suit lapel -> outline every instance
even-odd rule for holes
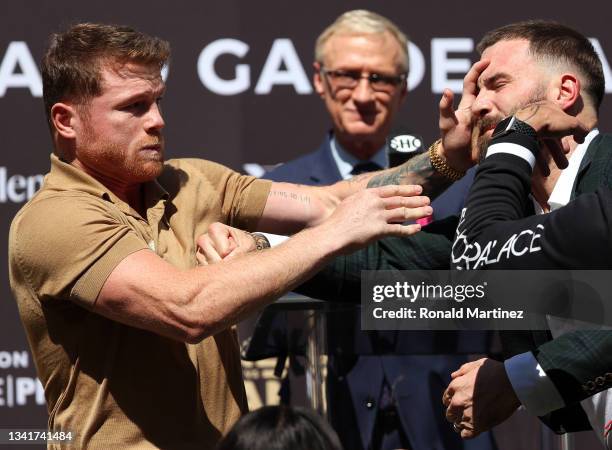
[[[593,139],[586,152],[580,167],[573,187],[571,199],[575,199],[579,195],[596,191],[599,187],[604,186],[611,187],[608,178],[608,167],[612,159],[612,136],[600,134]]]
[[[336,163],[332,156],[330,144],[331,133],[328,133],[325,140],[313,156],[314,156],[313,164],[310,169],[309,179],[316,185],[326,185],[334,183],[341,180],[342,178]]]

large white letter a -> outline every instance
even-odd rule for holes
[[[42,97],[42,80],[36,65],[26,43],[22,41],[14,41],[9,44],[5,55],[0,65],[0,97],[4,96],[8,88],[29,88],[33,97]],[[18,64],[22,72],[16,71]]]

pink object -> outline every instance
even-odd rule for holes
[[[610,421],[606,423],[604,430],[604,437],[607,437],[610,432],[612,429],[612,421]]]
[[[433,220],[433,216],[431,215],[426,217],[425,217],[416,220],[416,223],[420,224],[422,227],[426,226],[432,222]]]

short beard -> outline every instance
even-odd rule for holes
[[[488,147],[490,141],[490,137],[485,135],[486,131],[492,126],[496,126],[504,117],[487,117],[477,120],[472,127],[471,141],[472,155],[476,150],[476,158],[477,164],[480,164],[485,158]]]
[[[475,120],[472,129],[471,142],[472,154],[476,153],[477,164],[480,164],[485,157],[490,141],[490,137],[485,134],[492,126],[495,126],[505,118],[513,115],[518,111],[529,105],[546,99],[546,90],[544,85],[537,87],[528,100],[514,107],[507,116],[491,116],[485,117]]]
[[[95,137],[95,132],[90,122],[86,119],[84,128],[83,145],[93,150],[98,167],[111,166],[116,170],[115,176],[126,177],[132,182],[140,183],[150,181],[159,177],[163,171],[164,161],[163,153],[164,147],[164,142],[163,135],[151,136],[138,143],[137,147],[140,148],[150,145],[160,145],[162,150],[160,160],[154,159],[144,160],[131,160],[126,157],[126,149],[121,148],[114,144],[107,141],[101,141]],[[132,156],[138,157],[140,155],[136,154]]]

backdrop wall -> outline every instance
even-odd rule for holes
[[[548,18],[565,22],[592,38],[602,57],[607,83],[606,98],[600,115],[603,131],[612,120],[612,69],[612,34],[609,23],[612,3],[585,0],[571,7],[555,2],[537,2],[522,0],[506,3],[477,0],[465,2],[334,1],[313,0],[302,2],[274,1],[178,1],[88,2],[57,0],[53,2],[29,1],[3,3],[0,18],[0,201],[0,228],[6,237],[13,215],[37,189],[48,169],[51,146],[42,105],[42,89],[37,61],[41,58],[49,34],[75,21],[99,21],[127,24],[169,40],[174,51],[167,75],[167,93],[163,101],[168,157],[190,156],[211,159],[241,171],[246,163],[275,164],[316,148],[329,124],[321,101],[313,91],[311,80],[314,39],[339,13],[364,6],[393,19],[412,39],[410,50],[412,68],[409,81],[410,92],[397,125],[407,126],[430,142],[437,137],[437,102],[444,86],[460,92],[462,76],[478,57],[472,49],[486,30],[511,22],[531,18]],[[34,368],[8,284],[6,257],[0,259],[2,278],[0,285],[0,427],[42,427],[47,422],[42,392],[36,381]],[[0,254],[7,255],[7,238],[0,240]]]

